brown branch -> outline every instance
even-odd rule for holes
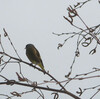
[[[11,58],[12,59],[13,59],[26,64],[32,67],[33,67],[38,70],[42,72],[47,75],[59,84],[59,85],[65,92],[67,94],[72,97],[76,99],[81,99],[79,97],[70,92],[66,90],[60,82],[55,79],[52,75],[47,72],[42,70],[39,68],[35,66],[34,65],[22,60],[9,55],[8,54],[4,52],[0,52],[0,54],[3,54]]]
[[[96,97],[96,93],[97,95],[100,91],[100,89],[96,90],[98,91],[89,99],[93,99],[94,97],[95,95]]]
[[[9,81],[1,82],[0,81],[0,85],[6,85],[4,84],[9,85],[19,85],[33,88],[45,90],[49,91],[53,91],[66,94],[66,92],[62,90],[50,88],[38,86],[26,84],[24,83],[20,83],[14,80],[7,80]],[[79,98],[74,98],[77,99],[81,99]]]
[[[91,0],[87,0],[83,2],[78,2],[76,3],[78,4],[74,5],[75,9],[81,8],[81,7],[90,1],[93,1]]]
[[[88,79],[92,78],[96,78],[100,77],[100,75],[95,75],[95,76],[83,77],[73,78],[69,78],[67,79],[79,80]]]

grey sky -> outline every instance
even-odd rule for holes
[[[34,44],[39,51],[41,55],[44,65],[46,70],[49,70],[52,75],[58,79],[56,80],[63,80],[65,79],[64,75],[68,73],[70,69],[69,69],[74,57],[74,53],[76,48],[76,43],[77,38],[70,39],[64,46],[64,47],[57,51],[57,47],[58,43],[63,43],[63,42],[66,37],[66,36],[59,37],[52,34],[52,32],[59,33],[65,32],[70,32],[77,31],[77,29],[73,28],[63,17],[64,15],[67,16],[67,12],[66,8],[77,0],[0,0],[0,33],[2,36],[2,42],[4,46],[6,52],[10,54],[15,56],[15,54],[9,42],[6,37],[5,39],[3,36],[3,28],[5,28],[9,35],[21,58],[26,61],[29,62],[25,54],[25,49],[26,44],[30,43]],[[100,54],[100,48],[98,47],[97,53],[93,55],[88,54],[91,49],[95,47],[95,43],[94,43],[88,48],[86,48],[80,47],[81,54],[79,58],[76,59],[76,62],[74,66],[74,70],[72,76],[73,77],[76,73],[78,74],[87,72],[93,69],[91,68],[93,67],[98,67],[99,69],[100,63],[100,57],[99,52]],[[80,15],[86,23],[88,26],[92,26],[96,25],[100,23],[100,13],[97,12],[100,8],[100,4],[95,0],[91,1],[93,2],[87,4],[87,6],[85,5],[82,9],[78,9],[78,11]],[[22,71],[24,75],[28,78],[33,81],[41,82],[44,80],[49,80],[49,77],[45,76],[41,73],[23,64],[22,65]],[[90,81],[85,80],[80,82],[81,81],[74,81],[69,84],[67,88],[67,89],[75,94],[76,94],[75,91],[79,89],[77,88],[82,86],[84,88],[94,86],[98,84],[99,84],[100,80],[96,79],[96,81],[95,81],[91,79]],[[2,74],[10,79],[14,79],[16,80],[17,78],[15,73],[20,71],[18,65],[10,64],[3,70]],[[0,91],[0,93],[4,92],[4,93],[9,94],[10,91],[14,91],[16,90],[20,92],[23,91],[24,88],[22,87],[5,86],[5,87],[0,86],[0,89],[2,88],[2,92]],[[18,99],[25,99],[29,98],[32,99],[32,97],[37,98],[37,93],[32,93],[34,94],[28,94],[24,95],[20,98]],[[53,97],[50,92],[47,92],[43,91],[45,95],[46,99],[50,99]],[[72,99],[72,98],[66,95],[61,94],[59,99]],[[76,19],[75,23],[77,23],[79,27],[83,27],[85,26],[81,23],[80,23],[79,19]],[[86,97],[84,93],[83,99],[88,99],[94,92],[92,93],[87,96]],[[98,95],[93,99],[98,99],[99,95]],[[55,86],[51,84],[50,84],[53,88]],[[25,88],[26,89],[27,90],[31,90],[29,88]],[[17,99],[16,97],[12,99]]]

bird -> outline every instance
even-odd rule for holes
[[[37,65],[44,71],[45,71],[43,63],[39,52],[35,47],[33,44],[27,44],[25,48],[26,50],[26,55],[28,58],[32,63],[33,64]]]

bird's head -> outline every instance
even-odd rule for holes
[[[34,47],[34,45],[32,44],[27,44],[25,48],[26,49],[28,49]]]

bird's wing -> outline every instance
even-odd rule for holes
[[[41,58],[39,53],[37,49],[35,47],[34,49],[34,53],[36,56],[37,57]]]
[[[41,61],[41,65],[44,67],[43,63],[41,59],[41,57],[39,52],[35,47],[34,50],[35,54],[39,61],[40,63]]]

